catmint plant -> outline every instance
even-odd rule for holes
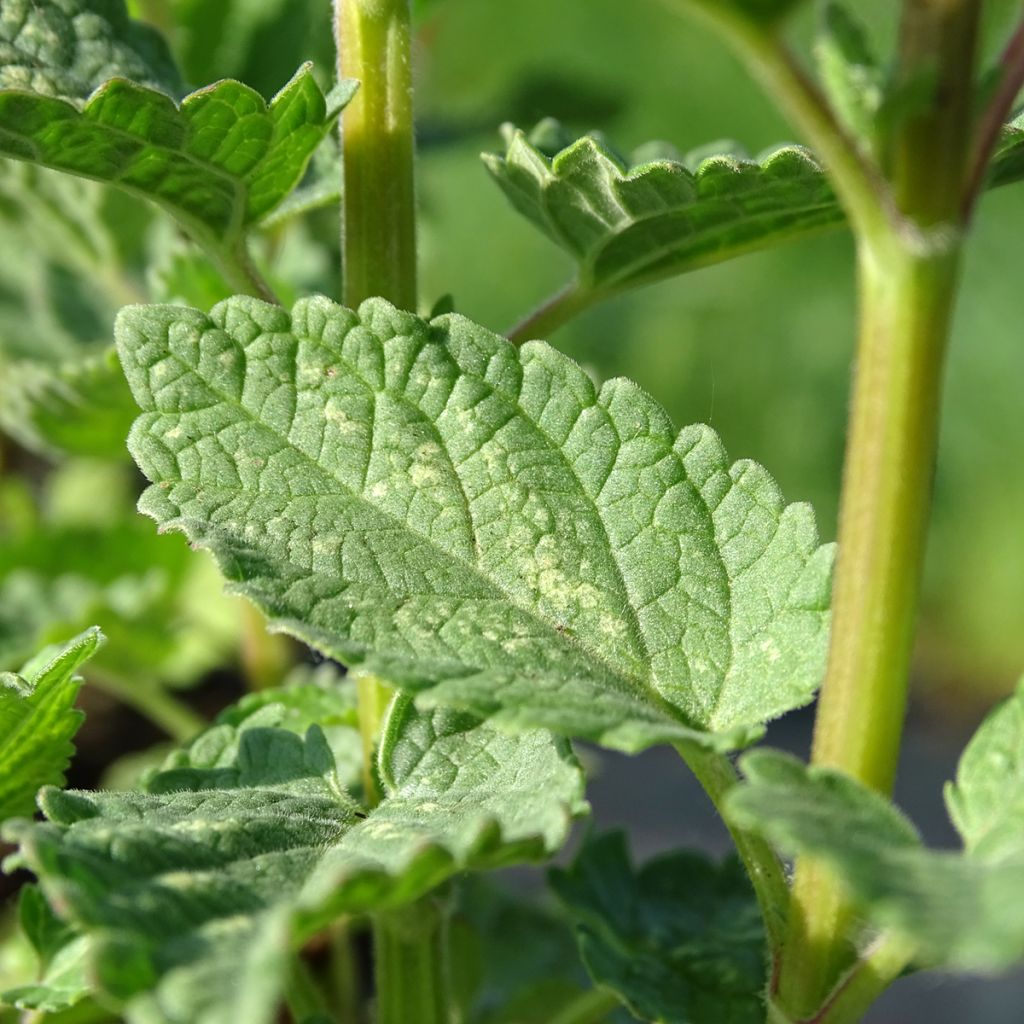
[[[338,0],[319,28],[336,39],[337,73],[304,64],[271,100],[230,77],[190,91],[157,25],[171,30],[178,5],[107,0],[4,0],[0,7],[0,192],[30,197],[8,215],[30,266],[80,283],[58,318],[54,292],[41,303],[54,331],[35,345],[4,351],[4,430],[33,453],[99,459],[120,526],[103,548],[92,524],[29,508],[13,482],[0,491],[13,555],[1,558],[0,650],[25,666],[0,678],[0,805],[10,869],[29,872],[9,947],[30,952],[34,967],[2,997],[28,1021],[125,1020],[139,1024],[356,1024],[583,1024],[630,1019],[678,1024],[854,1024],[902,973],[927,969],[995,973],[1024,960],[1023,695],[1012,696],[981,725],[945,795],[963,850],[931,851],[890,799],[898,759],[938,443],[944,354],[979,193],[1024,177],[1024,129],[1008,122],[1024,78],[1023,26],[990,68],[978,40],[984,0],[903,0],[895,51],[879,64],[852,9],[822,4],[817,72],[788,39],[800,0],[668,0],[672,9],[719,32],[802,140],[753,157],[727,146],[684,153],[662,143],[624,155],[598,133],[577,138],[555,121],[503,129],[504,147],[483,163],[510,203],[572,259],[573,279],[502,334],[440,304],[427,316],[418,280],[413,12],[409,0]],[[765,468],[730,454],[709,425],[679,426],[633,381],[594,379],[546,338],[578,314],[628,290],[829,229],[851,231],[856,251],[858,333],[837,545],[822,543],[809,505],[788,503]],[[699,780],[730,831],[737,855],[719,862],[682,850],[635,867],[622,834],[593,835],[548,878],[560,910],[539,912],[502,901],[475,874],[554,857],[589,810],[575,740],[627,753],[670,746]],[[64,788],[79,726],[80,673],[149,714],[174,740],[124,787]],[[340,243],[327,294],[308,293],[273,260],[290,228],[340,209]],[[239,644],[252,691],[208,721],[172,693]],[[769,721],[818,700],[810,763],[758,745]],[[92,556],[72,588],[57,571],[6,580],[39,546]],[[199,557],[156,533],[178,533],[213,558],[237,609],[194,581]],[[115,504],[132,489],[127,452],[147,480],[136,517]],[[131,642],[175,621],[183,643]],[[481,954],[489,982],[467,980],[466,950]]]

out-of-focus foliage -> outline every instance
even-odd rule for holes
[[[219,577],[206,559],[195,556],[179,538],[160,536],[134,511],[130,483],[123,466],[75,461],[51,476],[41,502],[16,479],[4,482],[0,502],[0,668],[15,668],[39,646],[62,639],[94,622],[100,622],[111,641],[93,659],[89,668],[98,676],[142,686],[141,680],[180,685],[192,683],[202,672],[221,663],[232,648],[239,624],[236,605],[220,597]]]

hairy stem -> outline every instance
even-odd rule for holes
[[[362,83],[359,92],[343,113],[341,129],[344,171],[343,248],[343,294],[345,304],[353,308],[370,296],[382,296],[401,308],[415,311],[417,296],[413,102],[409,0],[337,0],[336,22],[340,78],[356,78]]]
[[[375,807],[383,797],[376,770],[376,748],[388,707],[394,695],[394,691],[375,676],[361,672],[355,674],[357,691],[359,722],[362,745],[362,777],[364,793],[364,803],[369,807]]]
[[[941,377],[959,266],[957,247],[940,248],[933,254],[916,254],[898,245],[880,262],[867,253],[861,260],[861,326],[839,524],[839,553],[834,582],[832,638],[828,670],[819,702],[812,756],[813,763],[839,769],[882,793],[891,791],[900,744],[937,445]],[[784,1005],[798,1016],[814,1011],[848,959],[848,906],[832,874],[820,864],[801,859],[796,874],[779,993]]]
[[[850,426],[842,488],[829,663],[818,707],[811,761],[844,772],[881,793],[891,792],[899,754],[938,439],[942,374],[959,274],[961,242],[961,197],[971,130],[971,98],[977,15],[975,0],[906,0],[898,74],[910,82],[927,73],[932,84],[930,101],[902,121],[886,147],[898,220],[891,228],[859,236],[860,324]],[[802,857],[797,864],[779,987],[779,1003],[796,1018],[815,1012],[852,957],[849,930],[853,913],[834,875],[820,863]]]
[[[731,835],[752,883],[764,921],[771,955],[776,958],[781,948],[784,936],[789,892],[783,867],[769,843],[756,834],[735,828],[726,819]],[[727,794],[739,781],[735,768],[724,755],[709,752],[696,747],[678,745],[677,749],[709,796],[716,809],[720,812]]]

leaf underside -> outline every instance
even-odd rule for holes
[[[787,755],[768,750],[748,753],[741,764],[749,781],[728,797],[725,814],[737,825],[761,832],[787,853],[809,855],[833,868],[868,924],[876,929],[892,929],[914,944],[919,965],[978,972],[1001,972],[1024,958],[1024,842],[1024,802],[1021,797],[1024,759],[1024,691],[1019,691],[980,730],[962,759],[957,784],[948,793],[952,816],[965,841],[964,853],[925,849],[915,829],[887,800],[839,772],[807,766]]]
[[[73,749],[71,741],[85,717],[74,706],[81,682],[75,675],[76,670],[95,653],[103,638],[98,629],[90,629],[24,670],[22,675],[0,672],[0,820],[32,813],[37,791],[44,785],[61,783]]]
[[[47,792],[42,802],[48,822],[13,825],[9,833],[22,843],[18,859],[35,871],[49,900],[91,938],[94,975],[107,995],[127,1002],[129,1021],[174,1024],[266,1024],[275,1018],[290,950],[339,915],[408,902],[461,870],[492,867],[547,856],[565,840],[573,816],[584,811],[581,771],[564,744],[539,731],[512,737],[491,730],[466,715],[444,711],[417,714],[406,699],[389,725],[390,743],[381,775],[387,779],[385,800],[365,813],[339,784],[338,766],[322,733],[315,725],[302,737],[288,730],[251,724],[239,733],[233,764],[175,768],[150,779],[148,793]]]
[[[356,314],[321,298],[301,301],[292,312],[239,297],[204,313],[175,307],[133,307],[123,312],[116,327],[122,362],[143,414],[132,431],[129,448],[153,484],[142,497],[141,510],[213,552],[234,590],[252,599],[278,624],[337,660],[365,664],[397,684],[510,725],[551,728],[633,750],[655,742],[743,743],[769,718],[810,700],[818,681],[826,643],[831,549],[819,547],[809,508],[785,505],[774,482],[754,463],[729,464],[716,434],[703,425],[676,432],[662,409],[633,383],[614,379],[598,392],[580,367],[542,342],[515,349],[498,336],[454,314],[428,322],[371,299]]]
[[[571,869],[552,871],[552,885],[574,919],[581,954],[596,984],[614,991],[639,1019],[678,1024],[759,1024],[764,1020],[765,936],[754,894],[739,862],[733,858],[717,865],[697,853],[677,852],[654,859],[637,872],[632,868],[624,833],[610,833],[588,842]]]
[[[596,297],[670,277],[846,223],[845,217],[820,163],[808,149],[793,145],[776,146],[753,159],[735,143],[705,146],[685,154],[664,143],[651,143],[624,158],[597,133],[573,140],[558,123],[548,119],[528,134],[510,125],[504,126],[505,154],[483,154],[485,165],[514,207],[571,256],[577,264],[577,288]],[[1024,130],[1008,125],[991,167],[989,183],[993,187],[1024,178]]]
[[[355,89],[354,83],[345,83],[325,98],[307,65],[267,104],[259,94],[239,82],[224,80],[187,96],[179,106],[164,93],[118,77],[102,84],[82,107],[67,99],[11,89],[0,91],[0,155],[111,184],[159,204],[177,218],[196,237],[222,249],[232,249],[247,229],[275,208],[300,180],[309,160]]]

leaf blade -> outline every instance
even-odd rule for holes
[[[242,297],[217,306],[212,315],[167,307],[134,307],[118,319],[122,363],[144,413],[131,433],[130,449],[153,482],[140,509],[213,551],[227,577],[283,627],[342,661],[365,664],[401,686],[438,691],[477,714],[531,715],[533,725],[573,731],[576,727],[557,692],[568,689],[576,711],[598,691],[607,696],[591,708],[587,735],[617,743],[650,743],[652,736],[727,744],[814,693],[824,653],[831,547],[819,547],[809,511],[785,504],[768,475],[749,462],[730,467],[716,435],[704,426],[676,433],[664,412],[632,383],[613,380],[598,392],[580,368],[542,343],[516,349],[458,315],[425,322],[372,299],[355,314],[320,298],[299,303],[292,314]]]
[[[63,774],[73,749],[71,741],[85,717],[73,707],[81,682],[74,672],[93,655],[104,639],[95,626],[70,641],[55,653],[25,669],[23,676],[6,673],[0,674],[0,820],[32,812],[36,793],[41,786],[63,781]]]

